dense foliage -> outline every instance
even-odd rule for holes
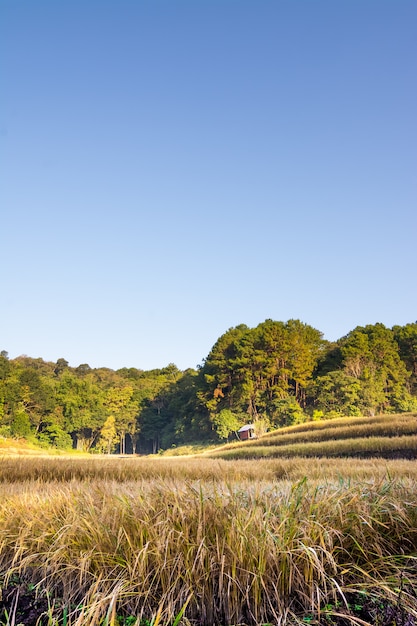
[[[115,371],[105,368],[92,369],[86,363],[74,368],[62,357],[55,363],[24,356],[11,360],[4,350],[0,356],[0,436],[33,439],[50,446],[105,452],[154,452],[184,443],[224,439],[247,422],[256,423],[258,431],[324,418],[403,412],[417,410],[417,322],[389,329],[379,323],[355,329],[335,343],[326,342],[318,330],[297,320],[285,322],[267,320],[254,328],[241,325],[230,329],[220,337],[199,369],[180,371],[173,363],[162,369],[144,371],[134,368],[125,368]]]

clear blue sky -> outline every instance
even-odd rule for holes
[[[182,369],[200,364],[220,335],[241,322],[253,327],[267,318],[284,321],[296,317],[322,331],[326,339],[336,340],[357,326],[382,322],[389,327],[417,320],[417,1],[405,0],[0,0],[0,161],[1,259],[0,346],[13,358],[22,354],[54,361],[63,356],[72,366],[156,368],[173,362]]]

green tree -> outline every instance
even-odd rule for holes
[[[307,420],[307,416],[302,409],[294,396],[287,396],[284,398],[273,400],[273,410],[270,412],[274,415],[270,421],[272,428],[278,428],[285,427],[304,422]]]
[[[409,375],[399,353],[398,345],[395,340],[393,332],[380,323],[363,327],[357,327],[340,342],[343,361],[343,369],[347,375],[359,380],[361,384],[359,409],[369,415],[386,412],[394,408],[394,400],[400,389],[406,388]]]
[[[311,390],[313,397],[314,407],[324,413],[324,416],[329,415],[338,415],[352,416],[360,414],[361,396],[361,383],[359,379],[349,375],[345,372],[341,370],[335,370],[317,378],[314,382]]]
[[[217,435],[221,439],[228,439],[231,433],[236,433],[240,427],[244,424],[244,418],[234,413],[229,409],[223,409],[218,413],[212,414],[212,422]]]
[[[29,416],[22,402],[14,413],[11,423],[10,430],[12,437],[21,438],[29,438],[32,432],[30,420]]]
[[[169,364],[165,369],[149,371],[144,378],[144,385],[141,391],[141,397],[139,409],[139,418],[140,440],[143,448],[154,453],[158,452],[163,444],[168,443],[166,436],[169,430],[171,441],[173,437],[173,431],[172,416],[169,410],[169,405],[172,398],[172,389],[174,384],[181,378],[181,373],[174,364]]]
[[[198,394],[201,378],[200,373],[192,369],[188,369],[174,382],[169,384],[164,390],[164,400],[161,409],[162,418],[161,447],[166,448],[175,445],[211,439],[212,435],[212,425],[209,420],[208,409],[199,401]]]
[[[408,324],[404,326],[394,326],[393,331],[395,339],[399,347],[399,351],[400,357],[407,369],[410,375],[409,382],[409,390],[413,395],[417,395],[417,322]]]
[[[286,325],[289,341],[289,367],[291,380],[295,397],[300,406],[305,407],[306,401],[306,389],[324,349],[322,337],[322,333],[314,328],[297,320],[289,320]]]
[[[55,377],[56,376],[58,376],[68,368],[69,364],[64,358],[59,358],[56,363],[54,370]]]
[[[240,409],[242,405],[242,392],[238,370],[241,350],[240,345],[242,339],[250,330],[245,324],[230,329],[219,338],[208,355],[201,370],[204,385],[200,392],[199,397],[206,407],[210,414],[218,412],[223,408]]]
[[[267,418],[272,423],[280,419],[279,409],[281,400],[294,396],[297,405],[304,407],[306,403],[306,391],[323,349],[322,333],[298,320],[290,320],[286,323],[267,320],[252,330],[243,325],[229,330],[216,343],[206,360],[202,369],[205,385],[200,394],[200,398],[204,401],[212,420],[214,415],[227,408],[236,413],[247,413],[252,422]]]
[[[92,373],[92,368],[87,364],[81,364],[75,368],[75,373],[80,376],[82,376],[82,377]]]
[[[57,391],[57,401],[61,406],[64,419],[64,430],[71,435],[77,448],[87,451],[91,449],[99,438],[101,429],[106,419],[106,410],[104,406],[105,392],[98,386],[86,377],[80,378],[70,371],[65,371],[60,376]]]
[[[30,419],[31,425],[35,433],[38,433],[42,427],[43,423],[48,422],[48,416],[53,409],[54,405],[54,389],[49,386],[47,377],[40,374],[38,370],[30,368],[23,368],[20,373],[19,379],[20,387],[20,400],[23,404]]]
[[[62,427],[55,423],[50,423],[52,424],[46,426],[38,435],[38,440],[42,443],[59,449],[68,450],[72,448],[72,440],[71,436],[62,429]]]
[[[290,390],[290,379],[291,373],[289,359],[290,347],[286,323],[267,320],[261,324],[257,328],[256,348],[258,361],[261,367],[263,382],[262,386],[263,390],[263,407],[266,413],[271,414],[271,408],[273,403],[287,397]]]

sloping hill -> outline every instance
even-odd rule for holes
[[[311,457],[359,457],[363,458],[376,457],[417,459],[417,413],[405,413],[369,417],[341,418],[328,421],[322,420],[280,429],[264,435],[255,440],[233,443],[211,452],[208,456],[227,459],[292,457],[296,456]]]

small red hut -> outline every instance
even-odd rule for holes
[[[238,431],[238,433],[240,440],[245,440],[252,439],[256,438],[255,431],[253,424],[248,424],[241,427]]]

